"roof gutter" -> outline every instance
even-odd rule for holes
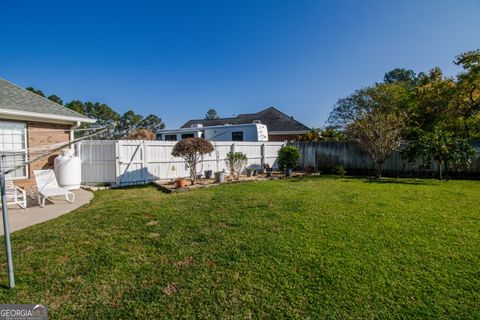
[[[43,114],[39,113],[22,111],[6,109],[0,109],[0,117],[3,115],[9,116],[9,118],[21,120],[35,120],[47,122],[76,123],[95,123],[96,121],[95,119],[65,116],[49,114]],[[50,121],[44,121],[48,119]]]

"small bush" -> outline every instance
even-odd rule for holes
[[[340,164],[335,167],[335,169],[336,173],[342,177],[344,177],[346,173],[346,171],[344,165]]]
[[[278,152],[278,158],[279,168],[280,170],[284,170],[285,168],[289,168],[293,170],[297,168],[298,164],[299,156],[299,149],[293,146],[283,146]]]
[[[197,164],[203,161],[204,155],[211,153],[214,149],[211,143],[201,138],[187,138],[183,139],[176,143],[171,154],[176,157],[182,157],[187,163],[189,167],[191,183],[194,184],[196,180],[197,176]]]
[[[230,173],[235,180],[238,180],[241,172],[246,165],[248,160],[247,155],[241,152],[230,152],[227,154],[226,163],[230,170]]]
[[[140,129],[133,132],[128,135],[127,139],[132,140],[155,140],[156,137],[154,132],[148,129]]]

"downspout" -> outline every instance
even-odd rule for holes
[[[74,125],[70,128],[69,138],[69,142],[73,141],[75,139],[74,130],[81,126],[81,122],[80,121],[76,121]],[[79,150],[75,150],[76,146],[73,144],[71,144],[70,147],[73,152],[79,156],[79,154],[77,154]]]

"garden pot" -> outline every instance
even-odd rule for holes
[[[272,171],[274,170],[270,169],[266,169],[266,176],[268,177],[272,177]]]
[[[221,183],[225,182],[225,173],[222,171],[218,172],[215,172],[215,182],[217,183]]]
[[[205,172],[204,170],[205,179],[211,179],[212,177],[213,171],[211,170],[206,170]]]
[[[292,169],[290,168],[285,168],[284,171],[285,177],[291,177],[292,173]]]
[[[187,186],[188,185],[188,181],[186,179],[182,178],[175,180],[176,186],[178,188],[183,188]]]
[[[247,177],[251,177],[252,175],[252,171],[250,170],[248,170],[246,171]]]
[[[257,171],[255,168],[252,172],[252,174],[253,176],[257,176]]]

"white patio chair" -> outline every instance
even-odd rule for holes
[[[14,185],[11,175],[7,174],[5,177],[5,188],[7,203],[7,205],[14,204],[18,205],[20,208],[25,209],[27,205],[26,204],[26,199],[27,199],[25,190],[21,188]],[[0,205],[1,207],[1,202]]]
[[[64,196],[68,202],[73,203],[75,198],[74,193],[58,186],[57,180],[53,170],[33,170],[37,186],[37,195],[38,203],[41,207],[45,207],[45,201],[51,197],[60,196]]]

